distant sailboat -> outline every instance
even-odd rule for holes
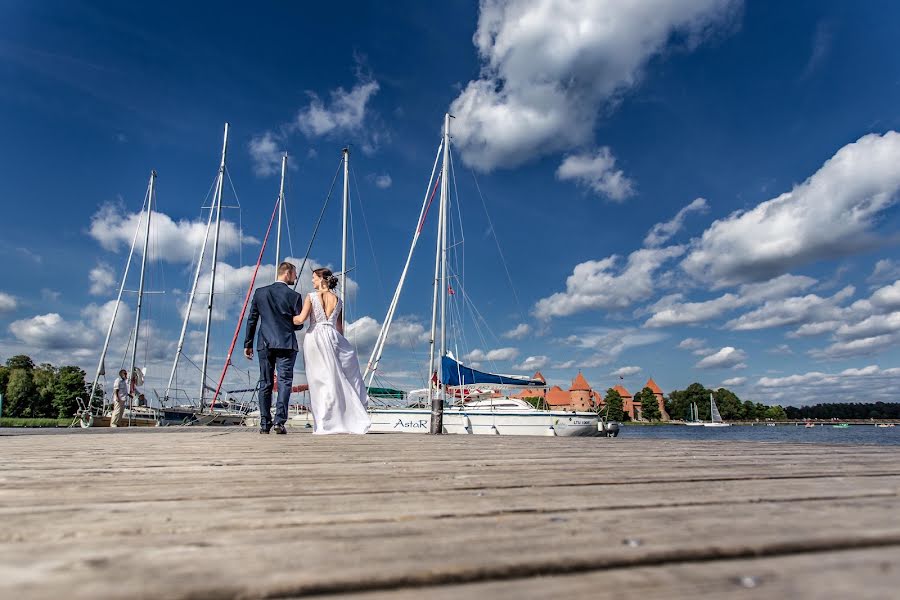
[[[710,394],[711,412],[711,421],[703,423],[703,426],[708,427],[727,427],[731,425],[730,423],[724,423],[718,409],[712,394]]]
[[[699,417],[699,412],[696,403],[691,403],[689,406],[689,414],[690,412],[689,420],[685,421],[684,425],[691,426],[702,426],[703,424]]]

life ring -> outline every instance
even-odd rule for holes
[[[88,408],[80,413],[79,418],[81,428],[89,428],[93,426],[94,416]]]

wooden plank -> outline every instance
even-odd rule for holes
[[[261,436],[227,430],[153,431],[8,437],[1,440],[5,461],[0,467],[0,594],[21,597],[249,597],[445,585],[612,569],[658,568],[679,562],[794,555],[900,545],[900,528],[893,517],[900,489],[897,448],[626,440],[504,439],[398,435],[317,438],[309,435]],[[597,455],[615,455],[611,461],[598,461]]]
[[[490,598],[494,600],[516,600],[534,598],[645,600],[711,599],[730,598],[741,600],[751,599],[832,600],[887,600],[895,598],[900,587],[900,547],[892,547],[823,554],[818,553],[751,559],[669,564],[660,566],[612,569],[581,574],[548,576],[458,585],[419,587],[346,595],[347,600],[417,600],[423,598],[434,600],[466,598]]]

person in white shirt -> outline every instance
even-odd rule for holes
[[[114,403],[110,425],[112,427],[117,427],[122,418],[127,400],[129,396],[127,377],[127,371],[121,368],[114,390]]]

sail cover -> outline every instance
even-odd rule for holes
[[[463,365],[450,356],[444,356],[442,360],[442,384],[449,386],[455,386],[479,384],[490,384],[520,387],[547,387],[546,382],[528,378],[523,376],[495,374],[479,371]]]

